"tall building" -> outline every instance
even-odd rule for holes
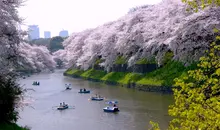
[[[51,32],[49,31],[44,31],[44,38],[51,38]]]
[[[38,25],[29,25],[28,28],[28,35],[29,33],[28,37],[29,35],[29,40],[38,39],[40,38],[40,33]]]
[[[60,30],[59,36],[64,37],[68,37],[68,35],[69,35],[67,30],[62,30],[61,32]]]

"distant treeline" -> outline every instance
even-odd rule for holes
[[[64,48],[62,44],[62,42],[67,38],[65,38],[58,36],[54,36],[56,37],[49,38],[45,38],[35,39],[31,41],[30,40],[30,44],[35,45],[41,45],[46,46],[51,53],[61,49],[65,49]]]

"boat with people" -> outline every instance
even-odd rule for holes
[[[104,112],[110,112],[114,113],[115,112],[119,112],[119,108],[115,105],[119,102],[115,101],[109,101],[105,103],[109,104],[109,106],[107,106],[104,108],[103,109]],[[112,105],[113,105],[113,106],[112,107]]]
[[[57,109],[58,110],[64,110],[69,108],[68,104],[65,104],[63,101],[63,105],[61,102],[60,105]]]
[[[66,90],[71,90],[73,88],[69,87],[72,85],[70,84],[65,84],[66,88]]]
[[[79,89],[81,90],[77,93],[90,93],[90,90],[86,90],[84,87],[84,89]]]
[[[99,94],[99,97],[96,93],[96,96],[90,98],[90,100],[99,101],[105,100],[104,99],[104,97],[101,97]]]
[[[40,85],[40,82],[34,81],[32,85]]]

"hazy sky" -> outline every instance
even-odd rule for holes
[[[54,36],[58,35],[60,30],[64,29],[69,31],[69,33],[81,31],[88,28],[93,28],[99,25],[101,25],[107,22],[116,20],[127,13],[129,9],[136,6],[150,4],[154,4],[158,3],[163,0],[28,0],[24,4],[24,6],[19,9],[19,12],[22,17],[25,18],[24,24],[28,25],[33,24],[39,25],[41,34],[41,37],[43,37],[43,31],[51,31],[51,35]]]

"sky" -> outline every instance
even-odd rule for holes
[[[130,8],[142,5],[151,4],[156,4],[163,0],[27,0],[19,10],[20,16],[25,19],[22,28],[25,29],[29,25],[39,25],[40,31],[40,36],[44,38],[44,31],[51,31],[51,36],[57,36],[61,30],[68,30],[70,34],[74,32],[78,32],[90,28],[94,28],[107,22],[114,21],[123,16],[128,12]]]

